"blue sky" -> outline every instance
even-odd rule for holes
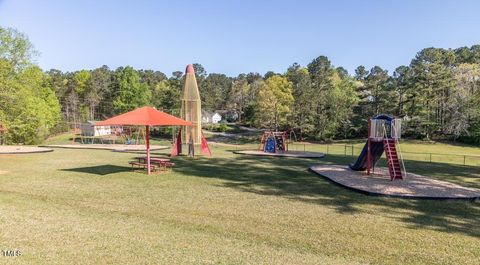
[[[245,72],[255,72],[264,73],[269,70],[285,72],[288,66],[295,62],[305,65],[319,55],[327,55],[335,66],[344,66],[351,74],[357,65],[364,65],[369,68],[375,65],[388,69],[390,73],[399,65],[408,64],[418,51],[426,47],[456,48],[480,43],[480,1],[445,1],[439,0],[393,1],[300,1],[265,0],[183,1],[48,1],[0,0],[0,26],[13,27],[27,34],[41,55],[37,61],[43,69],[57,68],[66,71],[95,68],[105,64],[112,68],[128,65],[138,68],[159,70],[169,75],[176,70],[184,70],[187,63],[200,62],[208,72],[220,72],[233,76]]]

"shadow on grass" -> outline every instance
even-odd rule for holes
[[[61,169],[62,171],[66,171],[84,173],[99,175],[103,176],[105,175],[123,172],[130,171],[131,171],[131,168],[129,167],[113,165],[100,165],[98,166],[84,167],[65,169]]]
[[[230,136],[218,135],[211,135],[208,137],[208,141],[215,142],[217,142],[227,144],[233,144],[237,145],[246,144],[258,144],[261,138],[261,133],[259,132],[246,132],[248,133],[237,134],[229,133]]]
[[[413,229],[430,229],[454,233],[460,233],[480,238],[480,206],[478,202],[448,201],[409,200],[393,198],[369,196],[353,192],[337,186],[313,173],[307,171],[309,167],[316,164],[342,164],[346,165],[352,161],[352,157],[329,155],[323,159],[307,159],[248,156],[237,155],[232,158],[204,158],[193,160],[182,158],[176,159],[175,171],[191,176],[206,178],[215,178],[223,180],[222,186],[242,191],[271,196],[278,196],[299,201],[327,206],[343,214],[351,214],[359,212],[367,212],[376,214],[403,222]],[[471,176],[479,173],[478,167],[474,167],[443,164],[415,162],[409,162],[410,171],[422,174],[429,172],[437,178],[463,184],[471,178],[477,178],[469,186],[480,188],[480,178]]]
[[[406,160],[405,164],[407,171],[411,171],[422,175],[432,177],[443,180],[458,184],[463,186],[480,189],[480,167],[476,166],[468,166],[446,163],[439,163],[414,161],[410,161]]]

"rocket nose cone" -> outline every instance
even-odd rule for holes
[[[186,70],[187,75],[189,73],[194,73],[194,69],[192,64],[188,64],[190,65],[187,65]]]

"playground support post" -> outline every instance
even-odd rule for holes
[[[372,160],[371,147],[370,130],[372,122],[372,120],[370,119],[368,119],[368,137],[367,144],[368,142],[367,149],[367,175],[370,175],[370,170],[372,166]]]
[[[149,176],[151,172],[150,165],[150,148],[149,129],[149,125],[147,125],[146,128],[146,143],[147,161],[147,173]]]
[[[396,142],[397,147],[398,145],[398,149],[400,154],[400,158],[402,163],[403,172],[404,174],[403,178],[406,179],[407,177],[407,173],[404,162],[403,153],[401,149],[400,143],[397,137],[395,140]]]

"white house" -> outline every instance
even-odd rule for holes
[[[202,122],[205,123],[211,123],[216,124],[222,120],[222,116],[217,112],[212,113],[202,110]]]
[[[212,115],[211,119],[212,123],[216,124],[220,122],[222,120],[222,116],[217,112],[216,112]]]
[[[86,122],[81,124],[81,134],[84,136],[99,136],[110,135],[112,132],[111,126],[95,126],[96,121],[88,121]]]

